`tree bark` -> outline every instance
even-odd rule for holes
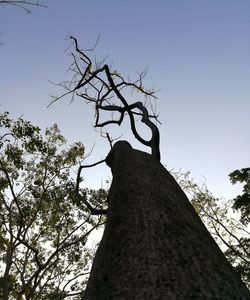
[[[205,227],[182,190],[174,179],[160,163],[150,155],[141,151],[132,149],[128,142],[122,141],[115,144],[107,158],[106,162],[112,168],[113,179],[109,194],[109,204],[106,227],[94,260],[90,276],[83,299],[94,300],[130,299],[141,300],[165,299],[172,300],[206,299],[231,300],[250,300],[250,293],[231,266]]]

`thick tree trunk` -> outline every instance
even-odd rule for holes
[[[192,207],[186,196],[174,179],[158,161],[148,154],[134,149],[126,142],[118,142],[113,148],[107,159],[107,163],[112,167],[113,179],[109,195],[109,206],[106,226],[102,240],[96,254],[85,293],[84,299],[93,300],[131,299],[187,300],[191,299],[250,300],[250,293],[234,271]]]

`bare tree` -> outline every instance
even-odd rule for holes
[[[82,299],[188,299],[249,299],[249,292],[240,280],[201,221],[188,199],[174,179],[160,163],[159,139],[159,132],[157,126],[158,117],[153,104],[156,97],[154,91],[145,89],[142,83],[147,71],[140,73],[137,79],[132,81],[119,74],[103,61],[98,62],[90,58],[87,50],[81,50],[76,39],[71,37],[75,47],[72,64],[69,69],[73,72],[73,78],[60,84],[66,91],[62,96],[53,98],[51,104],[67,95],[72,95],[72,102],[75,96],[81,97],[88,103],[93,105],[95,112],[95,127],[101,129],[110,124],[120,125],[128,115],[132,133],[137,140],[151,149],[151,155],[141,151],[133,149],[127,141],[118,141],[112,148],[105,160],[100,161],[89,166],[94,166],[105,161],[111,169],[113,177],[108,196],[108,206],[107,210],[95,208],[84,200],[79,191],[81,171],[87,166],[80,166],[77,178],[76,191],[77,195],[93,214],[108,214],[104,233],[95,257],[86,289],[83,293]],[[151,131],[151,138],[147,141],[138,132],[135,120],[139,118]],[[128,101],[129,95],[138,96],[137,92],[145,97],[145,101]],[[103,111],[110,112],[110,119],[101,122],[101,115]],[[115,118],[113,113],[119,113],[119,118]],[[112,139],[107,135],[108,140],[112,146]],[[148,108],[152,108],[152,113],[148,113]]]

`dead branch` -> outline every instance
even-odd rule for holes
[[[76,195],[80,202],[81,202],[86,205],[87,209],[88,208],[92,215],[100,215],[107,214],[107,209],[100,209],[92,207],[92,206],[87,200],[85,195],[81,195],[80,191],[81,173],[82,169],[87,168],[93,167],[106,161],[105,160],[105,159],[89,165],[83,165],[79,167],[77,176],[76,185]]]
[[[145,105],[139,101],[129,104],[124,95],[129,89],[132,95],[134,91],[138,92],[148,98],[157,99],[153,90],[146,90],[143,86],[143,80],[148,70],[145,70],[139,74],[139,78],[134,81],[127,80],[115,70],[111,70],[104,60],[100,63],[97,62],[93,63],[90,57],[86,54],[86,50],[80,50],[77,39],[73,37],[70,37],[74,44],[75,48],[75,53],[72,53],[73,59],[70,69],[74,74],[73,79],[69,82],[65,82],[60,85],[67,91],[61,96],[55,97],[48,106],[65,96],[71,93],[83,98],[88,103],[93,103],[95,111],[95,127],[105,127],[106,125],[113,124],[121,125],[124,119],[125,115],[128,115],[132,132],[135,138],[143,144],[151,148],[152,156],[159,160],[160,160],[160,152],[159,147],[160,137],[158,128],[150,119],[155,119],[158,123],[158,114],[157,116],[150,101],[150,107],[154,114],[149,114]],[[152,134],[151,139],[147,140],[141,137],[136,128],[135,116],[141,117],[141,121],[150,129]],[[111,117],[110,119],[102,122],[100,122],[100,115],[101,111],[119,112],[120,117],[116,120]]]
[[[11,0],[0,0],[0,5],[12,5],[22,9],[23,10],[28,13],[31,13],[31,10],[26,7],[32,6],[36,6],[45,8],[48,7],[42,4],[38,1],[34,1],[18,0],[13,1]]]

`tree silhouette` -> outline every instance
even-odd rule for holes
[[[75,38],[71,37],[75,47],[75,51],[70,69],[74,74],[71,80],[58,85],[67,90],[62,96],[53,98],[52,103],[67,95],[72,94],[72,101],[76,95],[85,99],[87,103],[93,104],[95,111],[95,127],[102,128],[110,124],[120,125],[128,114],[132,133],[137,140],[151,149],[151,154],[133,149],[127,141],[119,141],[114,144],[106,159],[89,166],[93,166],[104,161],[111,169],[113,177],[108,196],[108,210],[98,210],[85,201],[85,204],[93,214],[107,214],[107,220],[103,236],[94,259],[89,279],[82,299],[92,300],[133,299],[186,299],[217,299],[224,300],[233,299],[246,300],[250,298],[249,292],[235,272],[203,224],[186,196],[178,184],[165,168],[160,164],[159,137],[159,130],[152,120],[158,121],[158,117],[155,112],[149,114],[147,108],[151,106],[152,100],[156,98],[154,91],[145,89],[142,82],[147,72],[140,73],[138,79],[134,81],[127,80],[103,61],[93,63],[87,52],[80,49]],[[148,141],[141,137],[136,128],[135,117],[139,117],[144,124],[151,129],[151,137]],[[145,96],[148,100],[143,103],[137,101],[130,104],[127,100],[127,88],[133,93],[138,92]],[[79,191],[81,169],[88,166],[81,166],[78,172],[76,190],[79,199],[83,198]],[[101,111],[111,112],[110,118],[105,121],[100,121]],[[111,115],[117,111],[121,116],[116,119]]]

